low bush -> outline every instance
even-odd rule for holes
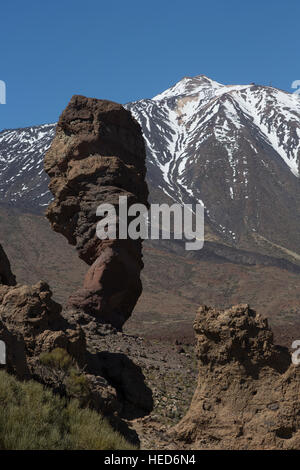
[[[94,411],[86,408],[81,408],[78,401],[62,398],[35,381],[21,382],[1,369],[0,374],[0,450],[112,450],[121,449],[126,450],[134,448],[121,435],[114,431],[108,422],[104,418]]]
[[[87,406],[89,402],[90,391],[87,379],[74,360],[64,348],[56,348],[50,352],[40,354],[41,376],[50,378],[54,384],[57,384],[60,390],[64,390],[65,394],[70,397],[78,399],[81,405]]]

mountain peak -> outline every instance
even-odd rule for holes
[[[174,85],[169,88],[163,92],[153,97],[153,100],[158,101],[164,99],[172,98],[178,96],[182,96],[187,95],[196,94],[203,90],[208,88],[212,89],[216,89],[225,86],[217,82],[202,74],[194,77],[185,76]]]

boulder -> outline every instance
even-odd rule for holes
[[[61,316],[61,306],[54,301],[48,285],[44,282],[40,282],[33,286],[24,285],[8,286],[0,285],[0,339],[6,343],[6,361],[8,371],[15,373],[20,379],[29,378],[35,374],[35,368],[39,361],[40,354],[60,347],[64,349],[80,364],[85,364],[85,338],[81,328],[70,324]]]
[[[62,307],[54,301],[48,285],[44,282],[40,282],[33,286],[24,285],[8,286],[0,285],[0,340],[4,342],[6,347],[6,366],[7,371],[16,375],[19,379],[26,380],[33,378],[50,387],[60,394],[74,395],[66,387],[66,381],[62,379],[60,369],[55,367],[46,367],[41,360],[43,353],[50,353],[55,350],[64,350],[74,362],[72,367],[78,371],[86,385],[85,402],[97,410],[105,414],[119,412],[123,406],[118,398],[116,389],[107,382],[99,369],[89,373],[89,354],[87,348],[85,335],[81,327],[74,322],[70,322],[61,315]],[[76,398],[83,399],[80,393]]]

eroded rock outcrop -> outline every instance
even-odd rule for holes
[[[0,285],[2,284],[12,286],[16,284],[16,280],[15,277],[12,272],[11,269],[10,263],[4,250],[0,244]]]
[[[41,360],[43,354],[59,349],[66,352],[74,362],[74,365],[85,384],[86,403],[104,413],[121,412],[123,405],[117,395],[117,391],[101,374],[101,369],[90,371],[89,356],[84,331],[75,322],[70,322],[61,315],[61,306],[54,301],[48,285],[44,281],[32,286],[24,285],[8,286],[0,285],[0,340],[6,344],[6,369],[21,379],[28,379],[33,378],[61,393],[73,396],[71,392],[65,388],[65,384],[59,378],[59,370],[54,367],[45,367]]]
[[[89,405],[105,414],[116,413],[120,416],[141,416],[152,409],[152,394],[144,382],[144,377],[140,368],[124,355],[109,352],[107,345],[118,341],[118,332],[112,327],[95,323],[86,325],[92,345],[98,339],[97,349],[101,351],[97,354],[91,352],[86,340],[86,333],[72,316],[63,315],[62,307],[52,299],[52,293],[48,285],[44,281],[32,286],[18,284],[14,286],[0,285],[0,340],[6,344],[6,369],[21,379],[35,379],[60,393],[78,397],[73,391],[65,387],[66,383],[61,381],[59,365],[47,367],[42,363],[42,355],[59,349],[66,352],[74,362],[72,368],[76,369],[84,384],[84,403]],[[77,386],[75,382],[75,392],[78,393]],[[83,398],[80,391],[79,398]]]
[[[33,286],[23,285],[10,286],[0,285],[0,338],[6,343],[6,359],[8,371],[15,373],[20,378],[28,378],[35,375],[35,369],[41,353],[52,350],[58,347],[63,348],[82,366],[85,362],[85,339],[82,329],[70,324],[61,316],[61,306],[52,299],[52,294],[47,284],[42,281]]]
[[[197,339],[197,356],[199,360],[199,381],[189,411],[180,423],[170,433],[187,448],[204,449],[300,449],[300,368],[292,364],[290,355],[287,349],[273,344],[273,336],[266,319],[261,317],[247,305],[239,305],[223,311],[205,307],[200,307],[194,323],[194,328]]]
[[[96,209],[103,202],[117,206],[121,195],[128,197],[128,202],[147,202],[148,191],[145,181],[145,151],[140,127],[127,111],[115,103],[74,96],[60,119],[53,144],[47,155],[45,165],[51,178],[50,187],[56,198],[48,211],[48,216],[55,231],[63,233],[70,242],[75,245],[81,258],[91,265],[85,279],[83,288],[71,297],[68,306],[64,309],[52,299],[52,294],[48,285],[42,281],[33,286],[16,284],[9,262],[4,252],[0,248],[0,340],[6,344],[6,369],[23,380],[33,378],[52,388],[58,393],[79,398],[83,405],[91,406],[105,414],[117,416],[118,426],[122,417],[140,417],[152,410],[153,403],[151,390],[147,387],[141,368],[125,355],[118,352],[111,352],[109,344],[118,342],[123,333],[119,331],[131,312],[141,292],[140,272],[142,268],[141,240],[99,240],[96,235]]]
[[[120,196],[128,196],[128,203],[147,203],[148,190],[145,181],[145,149],[140,126],[121,105],[109,101],[86,98],[82,96],[74,96],[62,114],[57,125],[56,136],[45,158],[45,169],[51,179],[49,187],[55,199],[48,209],[47,216],[54,230],[64,235],[71,244],[75,245],[80,257],[91,266],[85,278],[83,288],[70,297],[69,306],[79,309],[96,317],[100,322],[109,323],[119,329],[129,317],[141,293],[140,272],[142,268],[141,240],[100,240],[96,234],[96,225],[99,220],[96,215],[96,208],[103,203],[111,203],[117,208]]]

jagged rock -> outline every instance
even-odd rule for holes
[[[84,334],[80,328],[70,324],[61,316],[61,306],[51,298],[52,294],[47,284],[42,281],[33,286],[22,285],[10,286],[0,286],[0,339],[6,343],[6,359],[8,371],[15,373],[20,378],[28,378],[35,374],[35,367],[41,353],[59,347],[64,348],[80,364],[84,364],[86,347]]]
[[[273,336],[266,319],[261,317],[247,305],[239,305],[223,311],[204,306],[199,309],[194,324],[197,341],[197,356],[199,360],[199,381],[189,411],[179,424],[171,432],[172,436],[185,447],[195,449],[300,449],[300,404],[299,400],[300,380],[300,368],[292,364],[288,349],[273,345]]]
[[[147,203],[148,191],[145,181],[145,149],[140,126],[121,105],[109,101],[86,98],[82,96],[74,96],[59,119],[54,140],[45,157],[45,169],[51,179],[49,187],[55,198],[48,208],[47,215],[54,230],[64,235],[71,244],[75,245],[80,257],[91,266],[85,278],[83,288],[69,298],[69,306],[81,309],[105,323],[110,323],[119,329],[129,317],[141,292],[140,272],[143,266],[141,251],[141,240],[98,240],[96,233],[96,224],[100,220],[96,215],[96,208],[103,203],[109,203],[117,207],[119,196],[128,196],[128,203]]]
[[[122,410],[122,404],[117,395],[117,390],[102,377],[99,369],[90,374],[88,366],[89,354],[87,350],[85,334],[81,327],[74,322],[70,322],[61,315],[62,307],[51,298],[52,294],[46,282],[40,282],[33,286],[21,285],[12,286],[0,285],[0,340],[6,344],[6,369],[21,379],[27,379],[34,378],[61,393],[66,392],[54,371],[48,370],[44,367],[40,359],[42,353],[50,352],[57,348],[65,349],[73,359],[79,369],[85,375],[89,392],[88,401],[91,406],[104,413],[113,413]]]
[[[0,246],[0,285],[2,284],[12,286],[16,285],[16,281],[15,277],[11,271],[11,267],[9,261],[5,252],[1,245]]]
[[[103,202],[118,205],[120,195],[128,195],[128,202],[147,202],[147,187],[145,181],[145,151],[140,127],[126,110],[114,103],[74,96],[58,123],[56,137],[46,159],[45,165],[51,178],[50,186],[56,198],[47,213],[54,230],[63,233],[71,243],[75,244],[81,258],[92,265],[86,276],[83,288],[70,299],[68,308],[64,309],[54,301],[48,285],[42,281],[33,286],[15,284],[8,259],[0,249],[0,340],[6,344],[6,369],[23,380],[33,378],[53,388],[56,392],[82,399],[82,404],[91,406],[105,414],[116,414],[120,416],[142,416],[153,408],[152,393],[145,384],[145,379],[140,368],[124,355],[110,353],[105,343],[100,341],[97,352],[87,344],[85,330],[92,333],[115,336],[123,334],[119,330],[129,316],[141,292],[140,272],[142,268],[141,240],[99,240],[95,234],[97,206]],[[64,370],[59,358],[67,364],[69,369]]]

